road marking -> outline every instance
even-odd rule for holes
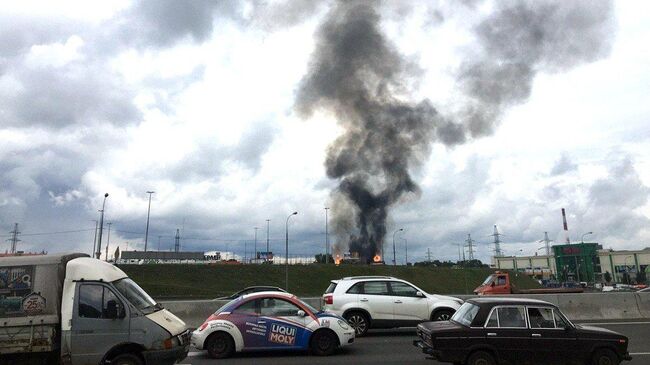
[[[203,354],[203,352],[190,352],[186,355],[189,357],[192,357],[199,356]]]
[[[633,325],[650,324],[650,322],[646,321],[644,322],[607,322],[597,323],[593,323],[581,322],[583,323],[578,322],[577,324],[585,325],[589,326],[590,325],[601,325],[599,326],[608,325]]]
[[[638,353],[630,353],[630,355],[638,356],[641,355],[650,355],[650,352],[640,352]]]

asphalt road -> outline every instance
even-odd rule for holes
[[[415,337],[414,329],[400,329],[398,330],[382,330],[372,331],[365,337],[357,339],[353,345],[341,349],[335,355],[328,357],[311,356],[304,352],[261,352],[237,354],[232,358],[223,360],[214,360],[209,358],[204,351],[192,350],[183,364],[288,364],[307,364],[313,365],[324,364],[366,364],[370,365],[385,364],[403,365],[408,364],[424,364],[433,365],[441,363],[432,360],[428,360],[425,355],[412,345],[412,341]],[[606,321],[589,324],[611,329],[626,335],[630,338],[629,349],[633,357],[633,361],[622,363],[626,365],[645,365],[650,364],[650,321]]]

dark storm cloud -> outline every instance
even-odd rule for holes
[[[569,155],[565,153],[563,153],[560,158],[555,163],[551,170],[551,175],[554,176],[562,175],[569,172],[577,170],[578,167],[577,164],[573,163]]]
[[[409,173],[428,156],[431,144],[436,140],[449,146],[464,143],[469,137],[478,137],[492,133],[506,107],[524,102],[529,96],[535,74],[540,70],[557,71],[599,58],[609,50],[608,27],[612,13],[611,3],[605,1],[596,4],[574,3],[567,5],[560,1],[512,2],[498,2],[495,11],[479,23],[474,30],[479,49],[461,66],[457,80],[466,100],[458,113],[449,113],[448,117],[442,116],[429,100],[408,101],[409,87],[421,74],[420,70],[399,54],[382,32],[379,1],[337,1],[316,32],[316,45],[307,75],[302,79],[296,98],[296,110],[302,117],[309,117],[317,108],[332,112],[346,132],[329,146],[325,164],[328,177],[339,181],[339,185],[332,195],[334,205],[340,209],[333,212],[333,226],[336,231],[339,251],[348,246],[367,260],[381,250],[386,232],[388,209],[408,194],[419,194],[419,188]]]

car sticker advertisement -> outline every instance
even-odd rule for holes
[[[247,321],[246,320],[245,327],[245,333],[248,334],[256,336],[262,336],[262,337],[266,336],[266,334],[267,328],[265,324],[260,324]]]
[[[294,346],[296,341],[297,328],[293,326],[290,326],[278,323],[271,323],[271,330],[268,338],[269,342],[283,345]]]

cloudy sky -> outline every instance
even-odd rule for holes
[[[18,249],[28,251],[92,251],[95,222],[107,191],[106,222],[112,222],[110,245],[143,249],[149,189],[153,191],[148,245],[170,250],[176,229],[182,229],[184,250],[233,250],[241,254],[252,244],[257,226],[259,246],[266,240],[266,219],[270,219],[271,251],[284,252],[285,219],[293,211],[300,212],[290,220],[291,254],[310,255],[324,251],[325,208],[338,217],[332,199],[340,180],[329,178],[325,166],[330,146],[349,131],[329,101],[312,102],[304,113],[304,91],[319,64],[329,24],[347,14],[336,2],[288,1],[161,1],[24,1],[5,4],[0,12],[0,251],[9,249],[9,232],[17,222],[22,233]],[[531,18],[522,18],[531,3],[519,2],[498,6],[488,1],[389,2],[362,4],[374,10],[382,38],[401,67],[389,87],[398,90],[392,100],[432,107],[452,125],[467,130],[452,141],[441,126],[409,162],[409,174],[420,190],[401,195],[388,211],[386,244],[392,244],[392,232],[404,227],[397,240],[398,262],[403,260],[406,239],[410,261],[425,259],[427,247],[437,259],[456,259],[458,246],[470,233],[477,243],[477,258],[490,259],[493,224],[500,226],[505,254],[535,253],[546,230],[552,240],[563,242],[561,207],[567,210],[571,240],[584,238],[615,249],[638,249],[650,246],[650,96],[649,7],[646,1],[590,2],[590,12],[555,8],[559,2],[543,1]],[[493,70],[501,70],[501,60],[514,58],[529,65],[525,86]],[[539,25],[533,34],[543,40],[527,48],[507,37],[530,23]],[[488,105],[490,124],[454,118],[470,105],[474,111]],[[493,81],[478,84],[476,73],[511,84],[505,92]],[[509,27],[485,29],[506,14]],[[553,23],[559,19],[572,23],[566,27]]]

